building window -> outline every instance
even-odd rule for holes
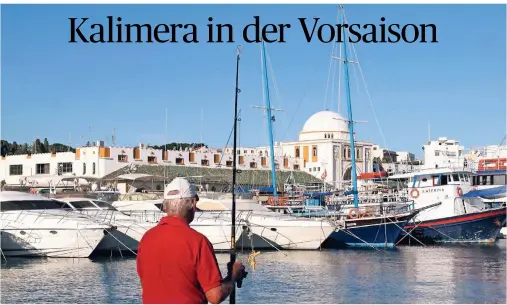
[[[128,158],[127,160],[127,155],[123,154],[119,154],[121,155],[118,155],[118,161],[123,162],[127,162]]]
[[[50,172],[50,165],[49,163],[45,163],[43,164],[36,164],[36,174],[49,174]]]
[[[317,147],[313,147],[312,152],[313,156],[317,156]]]
[[[95,175],[96,173],[96,166],[95,162],[93,162],[92,167],[92,174]]]
[[[348,154],[348,158],[351,158],[351,150],[349,147],[347,151]]]
[[[66,162],[62,163],[58,163],[58,169],[59,173],[63,174],[64,173],[72,173],[73,171],[73,166],[72,162]]]
[[[83,175],[87,174],[86,173],[86,163],[83,163]]]
[[[149,164],[150,163],[155,163],[156,161],[156,157],[154,156],[148,156],[147,160]]]
[[[10,165],[9,170],[9,175],[13,176],[16,175],[21,175],[23,174],[22,165],[20,164],[18,165]]]
[[[295,156],[296,158],[300,158],[300,148],[298,148],[300,147],[296,148],[295,152]]]

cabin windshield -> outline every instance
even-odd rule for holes
[[[90,208],[94,209],[98,208],[89,201],[88,201],[82,200],[84,201],[72,201],[69,203],[77,209],[83,209]]]
[[[93,204],[94,202],[98,207],[110,210],[114,210],[116,211],[117,209],[113,207],[113,206],[108,203],[104,201],[97,200],[93,200]]]
[[[12,201],[2,201],[0,204],[0,211],[27,210],[39,210],[60,209],[65,208],[63,203],[52,200],[14,200]]]

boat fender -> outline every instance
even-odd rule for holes
[[[412,191],[410,193],[411,197],[415,199],[419,197],[419,191],[416,189],[412,189]]]
[[[461,188],[459,187],[457,187],[457,197],[461,197],[459,196],[463,195],[463,192]]]
[[[359,209],[355,208],[351,208],[349,211],[349,215],[348,213],[349,218],[353,219],[358,218],[360,218],[360,213]],[[355,212],[355,215],[352,213]]]

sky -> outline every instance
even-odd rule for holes
[[[264,106],[260,44],[243,42],[241,31],[258,14],[262,23],[290,23],[293,27],[286,32],[286,43],[266,44],[269,70],[271,106],[285,111],[275,113],[275,141],[295,141],[305,122],[312,114],[325,109],[336,111],[340,103],[340,115],[347,116],[343,83],[338,97],[338,69],[330,69],[333,45],[315,41],[307,44],[297,18],[320,17],[322,22],[337,23],[337,5],[1,5],[1,43],[1,138],[10,141],[31,142],[37,137],[48,140],[78,146],[90,141],[103,140],[110,145],[114,128],[117,145],[128,146],[143,143],[158,145],[171,142],[203,142],[213,147],[225,147],[233,125],[236,47],[243,43],[239,76],[241,120],[239,127],[239,144],[245,146],[268,145],[268,138],[263,111],[252,106]],[[348,23],[380,23],[380,17],[386,17],[386,23],[436,23],[438,43],[354,44],[363,77],[355,63],[350,65],[350,86],[354,119],[360,121],[355,125],[357,140],[371,141],[385,148],[422,155],[422,145],[441,136],[459,140],[465,147],[500,144],[506,133],[506,10],[504,5],[345,5]],[[193,23],[197,25],[200,44],[69,44],[70,17],[90,17],[89,23],[106,23],[108,15],[123,18],[123,23]],[[234,27],[235,43],[206,43],[208,16],[218,23],[231,23]]]

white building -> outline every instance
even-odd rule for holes
[[[397,157],[397,161],[400,163],[410,163],[416,161],[415,154],[409,152],[401,151],[403,152],[398,151],[397,153],[396,151]]]
[[[351,180],[351,161],[352,153],[355,153],[356,161],[356,170],[358,175],[367,172],[371,172],[373,167],[372,143],[362,141],[358,141],[354,134],[355,144],[355,152],[351,152],[348,125],[348,121],[335,112],[326,110],[315,113],[307,120],[299,134],[299,138],[297,141],[277,143],[275,147],[275,156],[288,156],[297,161],[301,165],[301,169],[326,182],[340,188],[342,183]],[[269,152],[269,147],[261,147],[265,152]]]
[[[205,167],[232,167],[233,152],[231,147],[220,149],[177,150],[167,151],[149,148],[142,144],[137,147],[105,147],[103,141],[98,141],[96,146],[77,148],[75,153],[69,152],[4,156],[0,162],[0,180],[4,180],[9,185],[17,185],[30,176],[53,175],[69,175],[100,178],[129,164],[150,164]],[[338,114],[331,111],[321,111],[311,116],[304,125],[297,141],[275,143],[275,164],[277,169],[281,170],[296,171],[303,170],[329,183],[338,186],[341,181],[349,181],[351,177],[351,154],[347,121]],[[270,169],[269,147],[239,147],[237,151],[237,167],[241,170]],[[357,174],[372,171],[372,143],[360,141],[355,141],[356,149]]]
[[[441,137],[437,139],[439,140],[429,142],[425,145],[423,145],[423,154],[424,168],[451,167],[456,167],[463,166],[464,162],[464,146],[459,145],[459,141],[455,140],[448,139],[445,137]]]

